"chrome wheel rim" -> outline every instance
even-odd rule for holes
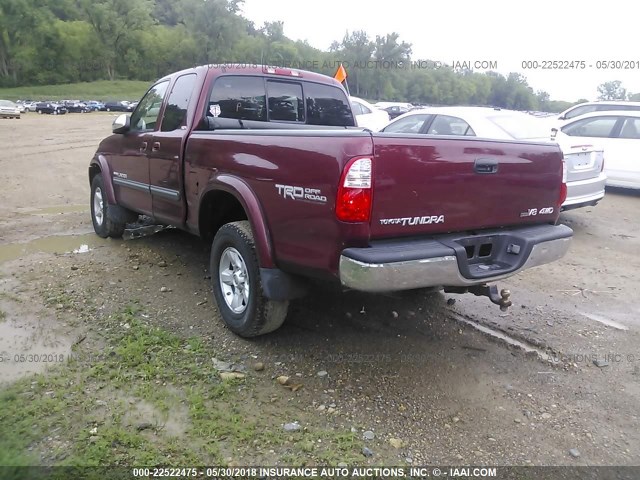
[[[222,254],[219,263],[219,280],[223,296],[227,305],[233,313],[240,314],[244,312],[248,306],[250,293],[249,276],[247,267],[244,260],[238,251],[232,247],[227,247]]]
[[[102,226],[104,219],[104,206],[102,192],[100,187],[96,187],[94,192],[93,203],[94,217],[97,225]]]

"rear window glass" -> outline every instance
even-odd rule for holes
[[[260,121],[286,121],[328,126],[356,126],[349,101],[344,91],[337,87],[309,82],[296,82],[284,80],[265,79],[261,77],[239,76],[223,76],[216,80],[212,90],[206,115],[213,117]]]
[[[515,139],[538,139],[550,137],[551,132],[549,126],[543,121],[527,114],[520,115],[507,115],[491,116],[487,118],[508,134]]]
[[[349,101],[343,91],[336,87],[308,82],[304,84],[304,94],[306,98],[307,106],[307,123],[313,125],[342,126],[356,126],[355,121],[351,109]]]
[[[269,121],[283,121],[304,122],[304,104],[302,96],[302,86],[298,83],[289,83],[285,82],[267,81]]]
[[[209,103],[209,107],[206,113],[208,116],[246,120],[267,121],[267,114],[265,106],[265,89],[263,77],[255,77],[229,76],[218,78],[213,87]]]

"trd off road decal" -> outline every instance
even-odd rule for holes
[[[278,191],[278,194],[285,199],[298,200],[304,200],[321,203],[327,203],[327,197],[323,195],[320,189],[308,188],[296,186],[276,184],[275,186]]]

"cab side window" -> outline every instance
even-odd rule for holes
[[[194,87],[196,78],[196,74],[187,74],[178,78],[175,83],[169,96],[162,120],[161,131],[171,131],[179,129],[186,126],[187,111],[189,103]]]
[[[132,131],[151,131],[156,129],[156,125],[165,94],[169,84],[168,80],[153,86],[140,101],[132,115],[130,122]]]
[[[246,76],[222,76],[217,79],[212,90],[206,115],[213,117],[260,121],[267,121],[265,86],[263,78]]]

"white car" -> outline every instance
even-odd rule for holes
[[[21,112],[19,106],[13,102],[6,100],[0,100],[0,118],[15,118],[20,119]]]
[[[552,139],[549,126],[535,117],[522,112],[482,107],[429,107],[424,109],[414,110],[396,118],[381,131],[387,133],[438,135],[478,137],[490,139],[550,142],[559,143],[564,155],[567,177],[567,198],[561,207],[564,210],[597,204],[605,196],[605,185],[607,177],[603,171],[603,150],[599,144],[595,146],[590,142],[575,142],[568,138]]]
[[[371,104],[360,98],[351,96],[350,99],[353,112],[356,118],[357,127],[367,128],[373,131],[378,131],[385,126],[386,126],[389,121],[389,114],[385,111],[377,108]]]
[[[561,113],[556,119],[565,122],[588,113],[603,111],[640,111],[640,102],[622,101],[596,101],[583,103],[573,106]]]
[[[605,157],[605,165],[604,169],[607,175],[607,185],[616,187],[640,189],[640,111],[617,111],[600,111],[586,114],[576,118],[562,126],[557,133],[556,139],[560,142],[570,139],[573,144],[596,143],[604,147]]]

